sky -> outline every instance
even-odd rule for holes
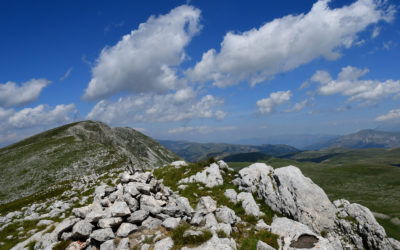
[[[176,0],[118,1],[75,0],[69,1],[17,1],[0,1],[0,145],[7,145],[39,132],[67,123],[88,119],[102,121],[113,127],[120,126],[132,127],[158,139],[187,140],[203,142],[248,142],[253,138],[266,143],[271,136],[290,135],[330,135],[351,133],[363,129],[393,127],[400,123],[400,39],[399,2],[394,0],[331,0],[233,1],[229,0],[213,1],[204,0],[180,1]]]

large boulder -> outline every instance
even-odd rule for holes
[[[155,215],[162,212],[162,208],[156,199],[152,196],[146,195],[142,195],[140,199],[140,209],[143,210],[147,211],[152,214]]]
[[[239,221],[240,221],[240,219],[235,213],[233,210],[225,206],[222,206],[216,210],[216,217],[218,221],[226,223],[232,225]]]
[[[265,175],[261,174],[261,178],[258,187],[258,195],[274,210],[281,213],[286,216],[307,225],[316,232],[329,231],[333,230],[335,226],[335,208],[323,190],[310,179],[304,176],[298,168],[293,166],[288,166],[277,169]]]
[[[165,238],[157,242],[154,247],[154,250],[170,250],[174,245],[174,244],[173,240],[169,237],[167,238]]]
[[[208,167],[206,167],[203,171],[189,177],[183,179],[178,182],[181,183],[192,183],[196,182],[205,184],[207,188],[208,187],[213,187],[218,186],[223,184],[223,180],[222,176],[220,172],[219,166],[217,163],[213,163]]]
[[[356,203],[351,203],[346,200],[342,199],[334,202],[337,209],[338,218],[336,222],[342,230],[342,234],[344,237],[349,239],[357,244],[359,248],[376,249],[392,249],[392,244],[388,238],[385,231],[383,227],[379,225],[374,216],[368,208]]]
[[[90,235],[91,238],[99,242],[104,242],[115,238],[115,236],[111,228],[104,228],[106,229],[102,229],[94,230]]]
[[[201,197],[197,205],[196,209],[196,213],[200,212],[204,214],[206,214],[214,212],[217,208],[217,203],[209,196],[203,196],[205,197]]]
[[[114,217],[121,217],[125,216],[130,215],[131,212],[126,202],[122,201],[116,201],[111,207],[111,215]]]
[[[72,237],[75,239],[84,239],[88,238],[92,231],[94,227],[92,224],[87,221],[83,220],[78,222],[73,226],[72,233]]]
[[[272,167],[267,165],[264,163],[255,163],[253,164],[240,170],[239,173],[239,178],[235,180],[239,186],[239,189],[242,190],[249,192],[255,193],[257,191],[260,180],[266,178],[273,171]]]

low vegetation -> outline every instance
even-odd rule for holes
[[[274,215],[281,216],[270,209],[271,208],[262,200],[254,197],[257,203],[260,204],[260,209],[265,215],[258,218],[250,215],[246,215],[241,203],[239,202],[235,204],[230,201],[224,194],[226,189],[233,189],[237,192],[240,192],[237,187],[232,182],[235,177],[236,172],[225,171],[222,175],[224,182],[223,184],[212,188],[207,187],[201,183],[188,183],[184,189],[179,189],[179,180],[185,178],[202,171],[207,166],[216,161],[214,158],[209,158],[207,161],[190,164],[189,166],[177,168],[173,166],[168,166],[154,170],[154,174],[157,179],[163,179],[165,185],[170,187],[175,191],[179,191],[180,195],[188,198],[191,205],[194,209],[202,196],[209,196],[216,201],[218,206],[226,206],[230,208],[245,222],[245,226],[241,229],[240,233],[236,233],[232,234],[236,242],[240,245],[244,244],[245,247],[249,244],[249,239],[255,240],[256,238],[261,240],[272,246],[277,245],[277,235],[271,234],[267,235],[266,233],[258,235],[255,234],[254,227],[258,220],[262,219],[269,224],[271,223]],[[184,230],[185,226],[184,225],[177,230]],[[255,249],[255,248],[241,248],[244,249]],[[260,236],[266,236],[261,239]],[[222,235],[222,231],[218,233]],[[176,235],[179,239],[179,234]],[[272,242],[271,244],[267,242]]]
[[[367,207],[372,211],[387,215],[390,219],[385,219],[377,218],[378,222],[383,226],[390,237],[400,240],[400,226],[389,221],[393,218],[400,218],[400,168],[395,165],[400,163],[400,149],[386,150],[388,149],[364,149],[360,150],[338,149],[333,150],[315,151],[311,151],[300,153],[291,157],[297,160],[271,157],[263,162],[276,168],[291,165],[299,167],[305,176],[309,177],[326,192],[331,201],[343,198],[348,200],[353,203],[358,203]],[[254,162],[228,162],[229,166],[237,170],[248,166]],[[315,159],[319,159],[317,163]]]

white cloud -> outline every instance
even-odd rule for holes
[[[184,81],[178,78],[176,66],[180,65],[186,56],[184,50],[192,38],[202,28],[199,24],[200,14],[200,10],[188,5],[184,5],[171,10],[167,15],[152,16],[144,23],[140,24],[137,30],[133,30],[130,34],[126,35],[114,46],[104,48],[92,69],[92,77],[86,90],[83,98],[89,100],[98,100],[118,92],[125,91],[140,93],[151,92],[162,93],[166,93],[171,90],[176,90],[185,85]]]
[[[376,27],[375,26],[371,35],[371,38],[375,38],[380,34],[381,28],[377,26]]]
[[[60,76],[60,81],[64,81],[65,80],[69,77],[71,73],[73,68],[71,66],[61,78]]]
[[[272,77],[278,73],[288,71],[322,56],[329,60],[338,59],[341,48],[350,48],[358,39],[357,34],[370,25],[383,21],[392,21],[395,11],[394,6],[387,6],[384,1],[364,0],[359,0],[350,5],[335,9],[330,9],[328,5],[329,0],[320,0],[313,5],[309,13],[297,15],[290,15],[275,19],[258,28],[241,33],[228,32],[222,41],[220,52],[211,49],[203,54],[201,61],[197,63],[195,67],[186,71],[186,75],[190,80],[199,82],[212,81],[214,85],[221,87],[232,85],[249,80],[252,85]]]
[[[16,83],[10,81],[4,84],[0,84],[0,106],[8,107],[9,106],[19,106],[30,103],[38,99],[41,92],[45,87],[51,83],[51,82],[45,79],[33,79],[23,83],[20,86]]]
[[[217,132],[228,131],[234,130],[237,128],[233,126],[219,127],[212,127],[206,126],[192,127],[188,126],[190,127],[181,127],[175,128],[168,130],[168,133],[171,134],[193,133],[197,133],[206,134]]]
[[[375,102],[394,94],[400,93],[400,81],[391,80],[391,79],[385,81],[373,80],[361,80],[361,78],[370,71],[367,69],[361,69],[351,66],[343,67],[336,80],[335,78],[328,81],[323,80],[312,77],[316,81],[321,84],[317,87],[317,92],[321,95],[329,95],[340,94],[349,97],[347,102],[359,101],[360,102]],[[316,73],[321,74],[321,70]],[[326,71],[324,74],[329,75]]]
[[[116,124],[123,124],[137,122],[157,122],[178,121],[194,119],[208,118],[223,119],[227,113],[220,110],[216,110],[217,107],[223,104],[223,100],[211,95],[207,95],[200,97],[196,91],[191,88],[185,88],[173,93],[164,95],[156,94],[146,94],[134,95],[122,98],[115,102],[104,100],[98,102],[87,116],[87,119],[94,119],[103,121],[107,123]]]
[[[289,101],[292,95],[291,91],[289,90],[287,91],[280,91],[272,93],[271,93],[269,97],[257,101],[257,104],[259,113],[264,114],[268,114],[274,112],[276,108],[277,107]]]
[[[37,126],[52,125],[67,123],[73,121],[73,117],[77,112],[74,104],[67,105],[57,105],[53,110],[47,105],[39,105],[33,108],[25,108],[19,111],[12,114],[7,120],[7,126],[14,128],[28,128]]]
[[[300,102],[296,103],[290,108],[285,111],[287,112],[298,112],[310,105],[310,103],[311,99],[309,98],[310,99],[306,99]]]
[[[395,110],[390,110],[387,114],[380,116],[375,119],[378,121],[383,121],[395,119],[400,119],[400,109],[393,109]]]
[[[322,70],[319,70],[311,77],[311,81],[316,82],[322,83],[325,84],[331,81],[332,79],[332,78],[328,72]]]

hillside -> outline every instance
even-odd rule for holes
[[[160,144],[164,145],[164,146],[188,161],[193,162],[204,160],[212,156],[216,157],[221,159],[229,155],[241,153],[251,153],[258,152],[264,154],[268,156],[281,156],[296,153],[301,151],[291,146],[281,144],[275,145],[266,144],[261,146],[245,145],[236,144],[218,143],[200,143],[184,141],[177,141],[159,140]]]
[[[91,121],[84,121],[63,126],[36,135],[4,148],[0,149],[0,203],[4,203],[33,193],[63,182],[68,182],[74,178],[96,174],[100,174],[110,169],[124,168],[130,158],[136,166],[147,169],[157,166],[161,166],[172,161],[178,157],[149,137],[131,128],[111,128],[103,123]]]
[[[400,132],[387,132],[368,129],[369,130],[362,130],[358,132],[332,139],[323,141],[306,147],[308,149],[317,150],[321,149],[334,148],[352,148],[356,149],[369,148],[395,148],[400,147]]]
[[[224,249],[228,250],[317,249],[379,249],[396,250],[400,248],[400,242],[388,235],[367,207],[342,199],[331,201],[323,190],[294,166],[274,168],[263,163],[255,163],[236,172],[226,162],[210,160],[192,164],[181,161],[150,171],[125,172],[110,177],[109,183],[97,185],[90,201],[78,204],[83,198],[75,197],[66,201],[58,210],[59,214],[55,216],[52,209],[48,214],[42,206],[59,207],[60,201],[46,204],[38,203],[25,210],[12,212],[0,218],[0,249],[117,249],[121,250],[138,249],[171,250],[177,249],[188,250],[192,249],[203,250]],[[27,215],[30,211],[37,214],[34,220]],[[76,202],[72,207],[66,208],[71,202]]]

